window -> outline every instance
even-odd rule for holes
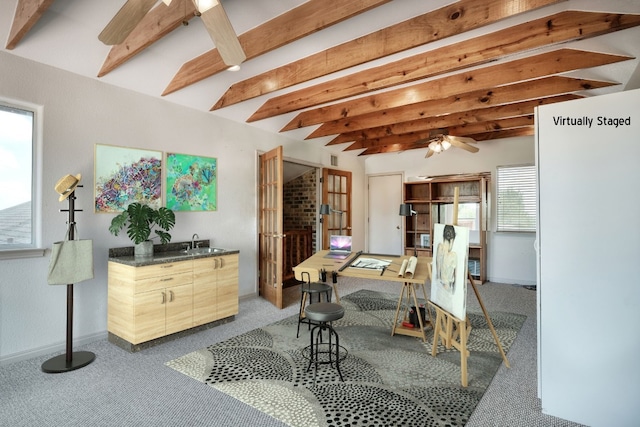
[[[35,249],[38,243],[35,208],[36,181],[37,147],[38,147],[35,129],[37,128],[37,108],[14,104],[0,100],[0,253],[3,258],[12,257],[6,255],[16,250]]]
[[[469,228],[469,241],[471,245],[479,244],[480,240],[479,229],[480,231],[480,217],[479,213],[480,203],[459,203],[458,208],[458,212],[457,225]],[[438,222],[445,224],[453,224],[453,204],[441,204],[438,208]]]
[[[536,171],[535,166],[529,165],[525,166],[501,166],[497,168],[497,231],[532,232],[536,232]]]

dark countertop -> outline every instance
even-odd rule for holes
[[[215,252],[198,252],[194,253],[186,252],[184,248],[184,244],[189,244],[192,242],[179,242],[177,243],[171,243],[164,245],[154,245],[154,252],[153,256],[145,257],[135,257],[133,254],[133,247],[115,248],[109,249],[109,254],[108,261],[115,262],[131,266],[137,267],[167,263],[203,258],[238,254],[240,250],[217,248]],[[199,243],[202,251],[206,251],[209,246],[209,240],[199,240],[195,243]]]

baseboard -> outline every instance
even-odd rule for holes
[[[537,282],[535,281],[519,279],[507,278],[500,278],[490,277],[486,279],[488,280],[488,281],[493,283],[510,284],[523,286],[527,285],[531,286],[533,285],[537,285]]]
[[[66,342],[63,341],[58,343],[29,350],[0,357],[0,367],[2,367],[14,363],[39,357],[45,355],[63,352],[66,351]],[[76,339],[73,340],[73,349],[100,340],[107,339],[107,331],[103,331]]]

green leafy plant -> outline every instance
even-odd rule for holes
[[[152,230],[160,239],[162,244],[170,242],[171,236],[168,232],[175,224],[175,213],[165,207],[154,209],[148,206],[136,202],[129,205],[127,209],[112,219],[109,230],[113,235],[118,236],[119,232],[126,226],[128,236],[136,245],[150,239]],[[161,228],[155,230],[154,227]]]

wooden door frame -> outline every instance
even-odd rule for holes
[[[330,168],[322,168],[322,204],[329,204],[332,209],[340,210],[344,212],[341,216],[343,234],[348,235],[352,235],[352,172],[348,171]],[[329,176],[340,176],[345,177],[347,188],[344,194],[346,198],[345,202],[338,207],[330,201],[329,182]],[[322,248],[327,249],[329,245],[329,237],[331,233],[329,231],[329,221],[322,218]],[[338,194],[333,192],[330,194]]]
[[[283,285],[282,280],[283,253],[282,255],[283,240],[282,199],[283,147],[279,146],[271,150],[263,153],[258,153],[258,174],[257,178],[258,192],[257,217],[258,223],[257,255],[258,259],[258,294],[279,308],[283,309],[282,292]],[[272,181],[276,185],[275,204],[275,210],[271,209],[269,221],[274,224],[274,230],[267,229],[266,237],[264,230],[264,211],[263,207],[264,187],[264,175],[269,172],[263,171],[263,156],[270,156],[278,161],[278,165],[275,177],[271,177]],[[266,198],[266,204],[274,201],[274,195]],[[264,284],[266,280],[273,285],[273,289]],[[273,184],[267,186],[272,191]]]

